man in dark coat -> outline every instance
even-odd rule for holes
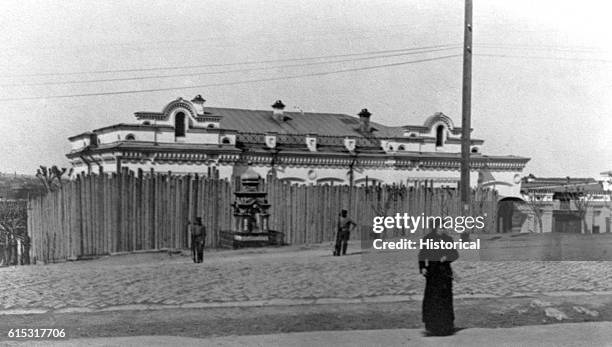
[[[9,244],[9,265],[18,265],[18,242],[16,236],[12,234],[10,235]]]
[[[454,315],[452,289],[453,274],[450,263],[458,258],[458,253],[456,249],[432,249],[422,248],[419,254],[419,271],[426,277],[426,283],[422,309],[423,316],[422,319],[425,324],[425,328],[427,332],[433,335],[450,335],[454,333]],[[441,241],[450,242],[454,240],[450,237],[436,229],[426,235],[423,239],[432,242],[437,242]]]
[[[192,244],[191,243],[193,259],[195,263],[201,263],[203,260],[203,254],[205,242],[206,232],[205,228],[202,223],[202,217],[197,217],[195,222],[192,226],[192,234],[191,238]]]
[[[30,255],[29,257],[30,249],[30,237],[26,234],[24,234],[23,237],[21,244],[22,250],[21,255],[22,253],[21,260],[21,265],[29,265],[30,263]]]
[[[4,233],[0,233],[0,265],[8,265],[8,234]]]
[[[348,211],[343,209],[340,214],[338,221],[337,228],[336,241],[334,253],[334,256],[346,255],[347,248],[351,230],[356,226],[356,223],[348,217]]]

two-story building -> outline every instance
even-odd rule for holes
[[[205,107],[205,100],[199,95],[191,100],[179,98],[170,102],[159,112],[135,112],[136,122],[111,125],[70,137],[72,149],[67,155],[77,174],[83,172],[117,172],[123,168],[150,170],[180,174],[216,172],[220,178],[230,178],[243,174],[249,162],[261,177],[272,175],[292,183],[315,184],[363,184],[367,182],[402,183],[410,184],[416,181],[429,181],[438,186],[458,186],[460,172],[461,130],[447,115],[437,113],[426,118],[422,125],[388,126],[371,121],[372,114],[365,108],[355,116],[331,113],[286,112],[284,104],[279,100],[272,105],[270,110],[257,110],[211,107]],[[491,156],[483,154],[483,140],[471,139],[471,182],[472,186],[494,187],[503,196],[520,196],[521,173],[529,158],[511,155]]]

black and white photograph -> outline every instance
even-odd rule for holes
[[[612,20],[612,4],[603,0],[182,0],[7,0],[0,2],[0,248],[0,346],[612,346]]]

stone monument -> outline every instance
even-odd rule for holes
[[[282,233],[275,231],[269,229],[269,210],[271,205],[267,200],[267,194],[262,188],[262,181],[260,176],[250,166],[240,177],[240,189],[235,192],[235,200],[232,205],[233,213],[235,220],[235,230],[221,232],[221,247],[226,248],[257,247],[283,244]]]

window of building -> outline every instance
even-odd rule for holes
[[[284,177],[286,178],[281,178],[280,181],[285,182],[291,184],[301,183],[305,183],[305,180],[301,178],[293,177]]]
[[[97,135],[98,134],[91,134],[90,137],[90,146],[93,147],[97,147],[100,143],[100,141]]]
[[[135,135],[131,133],[130,133],[125,136],[125,140],[130,141],[134,141],[135,139]]]
[[[442,147],[444,143],[444,131],[445,127],[443,125],[439,125],[436,129],[436,147]]]
[[[404,151],[405,150],[405,146],[404,145],[400,145],[398,148],[399,151]]]
[[[210,124],[209,123],[207,127],[210,128],[215,128],[215,124],[211,123]]]
[[[185,135],[185,114],[182,112],[180,112],[175,115],[175,136],[178,137],[184,137]]]
[[[231,139],[227,137],[223,137],[221,141],[222,144],[231,144]]]
[[[333,177],[328,177],[326,178],[322,178],[317,180],[317,184],[322,185],[335,185],[333,184],[339,185],[343,184],[345,181],[342,179],[337,178]]]
[[[145,121],[141,124],[146,125],[151,125],[150,121]]]
[[[479,151],[478,147],[474,147],[471,149],[471,153],[479,153]]]

